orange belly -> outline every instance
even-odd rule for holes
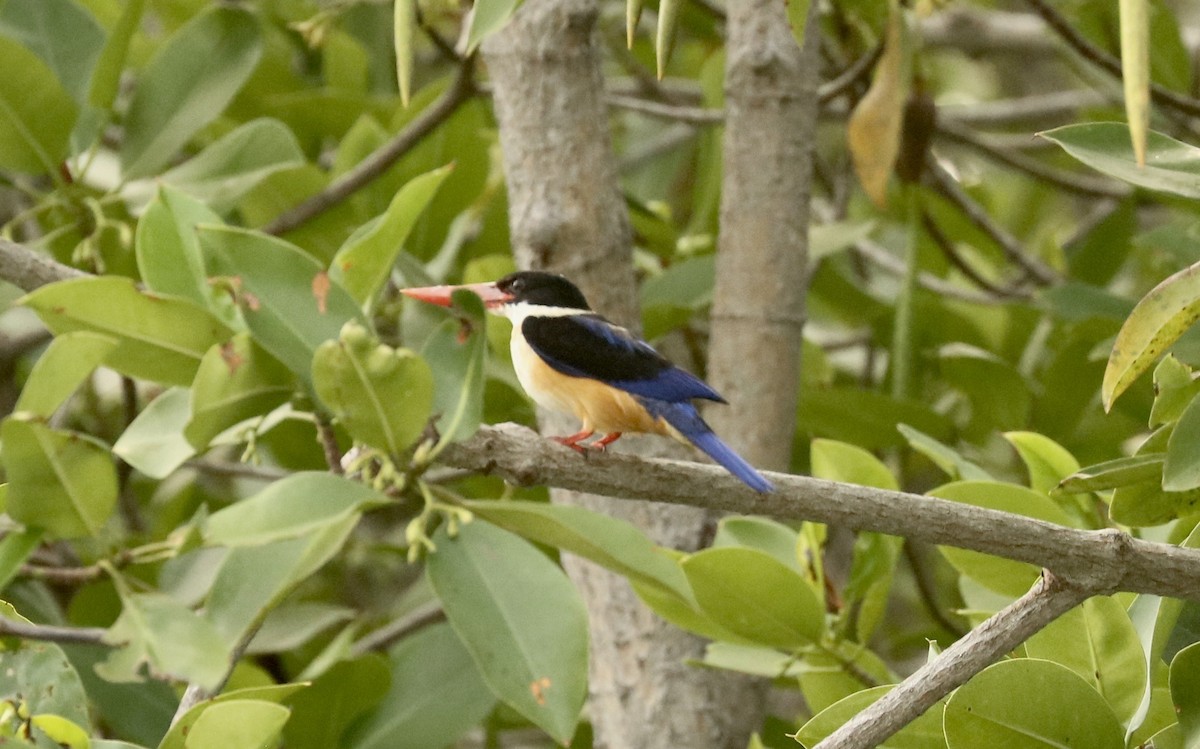
[[[618,432],[645,432],[673,436],[673,430],[661,419],[652,417],[633,396],[597,380],[566,375],[551,368],[529,346],[522,336],[514,335],[511,344],[512,357],[516,374],[526,392],[542,407],[562,413],[574,414],[581,422],[581,431]]]

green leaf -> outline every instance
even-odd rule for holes
[[[1017,514],[1065,526],[1070,526],[1070,519],[1063,510],[1046,496],[1024,487],[996,482],[964,481],[944,485],[929,492],[929,496],[975,506]],[[1004,595],[1017,596],[1024,594],[1038,579],[1041,571],[1033,565],[942,545],[940,551],[952,565],[963,574],[969,576],[989,589]]]
[[[1157,481],[1161,476],[1164,456],[1161,452],[1115,459],[1081,469],[1063,479],[1054,490],[1054,493],[1079,493],[1112,489],[1150,481]]]
[[[53,71],[59,83],[67,90],[78,105],[86,104],[88,86],[94,65],[100,55],[105,38],[103,30],[90,13],[72,0],[8,0],[0,6],[0,35],[19,42],[36,55]]]
[[[777,521],[766,518],[750,516],[733,516],[723,518],[719,521],[716,533],[710,545],[714,548],[733,547],[751,548],[766,552],[785,565],[798,572],[804,572],[797,554],[798,540],[797,531]]]
[[[403,640],[390,651],[391,685],[374,712],[352,729],[341,745],[349,749],[390,749],[401,746],[411,749],[439,749],[452,744],[485,717],[497,701],[484,682],[469,653],[448,624],[439,624],[425,628]]]
[[[1,457],[8,481],[7,515],[29,527],[46,529],[49,538],[70,538],[97,534],[111,514],[116,502],[118,489],[115,469],[107,447],[89,436],[55,429],[20,415],[14,415],[5,420],[0,430],[3,447]]]
[[[1025,465],[1030,479],[1030,486],[1033,490],[1049,494],[1068,477],[1077,473],[1080,469],[1078,462],[1071,453],[1049,437],[1034,432],[1014,431],[1003,435],[1017,451]]]
[[[690,597],[690,588],[678,564],[653,543],[642,531],[630,523],[577,506],[515,501],[466,501],[465,506],[481,518],[536,543],[552,546],[593,562],[619,574]]]
[[[824,627],[824,606],[808,583],[800,574],[765,552],[754,549],[731,547],[710,549],[688,556],[682,564],[701,610],[721,626],[740,636],[760,644],[788,649],[798,649],[819,640]]]
[[[90,740],[87,732],[79,725],[60,716],[51,714],[33,715],[30,721],[32,727],[62,749],[90,749]]]
[[[324,472],[299,472],[280,479],[253,496],[217,511],[206,520],[203,533],[208,544],[231,546],[254,546],[297,537],[340,523],[349,516],[358,515],[362,510],[390,503],[387,498],[362,483]]]
[[[287,708],[274,703],[256,700],[229,700],[213,704],[198,715],[187,734],[186,749],[261,749],[275,745],[290,714]]]
[[[110,32],[95,66],[90,86],[89,103],[99,109],[110,110],[119,91],[121,74],[123,70],[131,41],[140,24],[146,0],[126,0],[122,5],[121,14]]]
[[[805,654],[799,668],[799,685],[806,702],[814,713],[819,713],[837,702],[863,690],[865,686],[859,673],[878,684],[894,683],[898,678],[874,652],[857,643],[842,640],[832,651],[812,650]]]
[[[467,54],[473,52],[484,38],[497,31],[505,25],[519,6],[522,0],[479,0],[473,7],[467,39]]]
[[[42,539],[42,530],[11,531],[0,540],[0,590],[5,589],[18,573],[21,567],[39,546]]]
[[[204,353],[213,345],[228,338],[233,331],[206,310],[187,300],[139,291],[132,279],[112,276],[78,278],[46,285],[23,297],[20,302],[36,311],[48,328],[57,334],[79,331],[90,331],[115,338],[119,342],[105,361],[106,365],[130,376],[176,385],[190,385]]]
[[[427,562],[427,575],[455,632],[459,635],[493,693],[560,743],[566,744],[573,735],[587,691],[587,616],[577,590],[555,564],[521,538],[483,522],[473,522],[461,527],[457,538],[450,539],[442,528],[434,537],[437,548]]]
[[[1149,424],[1152,428],[1175,422],[1179,419],[1183,411],[1200,392],[1200,379],[1196,378],[1191,368],[1181,362],[1173,354],[1167,354],[1156,367],[1153,377],[1155,398],[1150,417]]]
[[[1071,669],[1099,692],[1122,723],[1128,723],[1140,704],[1146,687],[1147,666],[1137,631],[1122,605],[1110,597],[1098,596],[1089,599],[1052,623],[1029,639],[1025,645],[1027,656],[1053,661]]]
[[[68,152],[69,138],[77,118],[78,108],[51,70],[32,52],[17,42],[0,36],[0,70],[20,71],[20,75],[0,75],[0,168],[34,174],[53,174]]]
[[[188,443],[197,450],[205,449],[215,437],[227,429],[251,418],[262,416],[289,400],[296,388],[296,378],[275,358],[260,347],[245,333],[239,333],[228,341],[214,346],[204,356],[191,388],[190,415],[183,433]]]
[[[885,615],[892,588],[897,558],[903,547],[904,538],[871,532],[859,532],[856,536],[849,579],[843,590],[845,601],[843,609],[843,621],[853,625],[854,641],[867,642]]]
[[[1099,693],[1072,671],[1058,664],[1042,660],[1023,658],[994,663],[957,690],[945,705],[944,730],[949,749],[965,749],[986,746],[990,749],[1023,749],[1035,747],[1088,747],[1092,749],[1121,749],[1125,746],[1123,730],[1118,720]]]
[[[183,388],[172,388],[157,396],[138,415],[113,446],[112,452],[130,465],[151,478],[161,479],[171,474],[186,461],[195,455],[196,451],[188,442],[184,435],[184,428],[191,417],[190,400],[190,391]]]
[[[988,481],[993,478],[984,469],[964,457],[956,450],[934,438],[906,424],[900,424],[896,427],[913,449],[924,455],[953,479]]]
[[[111,652],[104,662],[96,665],[96,671],[107,680],[121,682],[142,681],[141,671],[144,666],[152,676],[173,678],[197,684],[208,691],[214,690],[222,681],[229,666],[230,648],[208,621],[171,597],[160,593],[133,593],[119,577],[113,577],[122,601],[121,615],[103,636],[104,643],[120,646]]]
[[[324,631],[353,619],[357,613],[354,609],[330,603],[315,601],[299,601],[284,603],[269,613],[246,650],[249,655],[287,652],[299,648]]]
[[[396,72],[402,106],[407,107],[409,103],[414,59],[414,40],[417,23],[417,0],[394,0],[393,17],[393,37],[396,61]]]
[[[387,280],[395,263],[419,217],[432,200],[445,180],[453,171],[454,165],[450,164],[416,177],[404,185],[395,195],[386,212],[351,237],[339,250],[330,266],[330,277],[340,283],[360,305],[367,305]],[[414,0],[396,0],[397,8]]]
[[[862,690],[844,698],[824,709],[802,726],[795,736],[796,740],[805,746],[815,746],[860,712],[884,696],[894,688],[890,684]],[[946,746],[942,725],[945,702],[939,702],[878,746],[882,749],[936,749]]]
[[[1067,125],[1038,134],[1056,143],[1070,155],[1094,169],[1137,186],[1152,190],[1171,193],[1194,199],[1200,197],[1200,149],[1154,131],[1147,132],[1147,166],[1139,167],[1133,151],[1131,134],[1126,124],[1113,121],[1087,124]]]
[[[345,324],[337,341],[327,341],[316,349],[312,366],[312,379],[317,395],[355,440],[395,456],[400,455],[421,437],[429,420],[433,403],[435,380],[429,365],[408,349],[396,349],[381,343],[355,321]]]
[[[454,311],[463,317],[443,322],[424,344],[421,355],[437,375],[435,381],[433,413],[442,415],[437,424],[442,444],[467,438],[477,430],[482,418],[485,356],[487,348],[485,313],[483,303],[476,294],[465,291],[456,291],[453,296]]]
[[[1167,492],[1183,492],[1200,488],[1200,396],[1195,396],[1182,413],[1168,441],[1167,451],[1163,465],[1162,489]]]
[[[897,430],[899,424],[907,424],[936,439],[951,439],[954,430],[948,419],[932,410],[929,404],[907,399],[899,400],[885,394],[863,388],[842,386],[828,387],[807,386],[802,388],[797,414],[798,429],[817,436],[841,440],[868,449],[904,446],[906,440]]]
[[[230,6],[212,6],[192,19],[159,48],[139,78],[125,121],[125,134],[119,154],[124,178],[131,179],[154,174],[199,130],[219,116],[254,71],[262,54],[262,40],[257,21],[250,11]]]
[[[689,585],[686,591],[679,592],[665,588],[659,585],[646,583],[637,578],[630,577],[629,581],[632,588],[637,595],[653,612],[666,621],[682,629],[712,640],[755,646],[754,641],[740,636],[722,626],[701,610]]]
[[[334,519],[305,535],[256,546],[233,547],[224,558],[214,580],[204,613],[229,644],[239,642],[253,630],[263,618],[301,582],[339,552],[360,518],[359,513],[348,513]]]
[[[206,712],[219,705],[230,703],[251,703],[278,704],[305,688],[305,684],[281,684],[262,687],[247,688],[229,691],[193,706],[173,723],[159,745],[159,749],[195,749],[188,739],[196,723]],[[271,740],[264,740],[262,746],[273,746]],[[217,714],[229,718],[235,718],[237,713],[232,714]]]
[[[222,224],[219,216],[198,200],[169,186],[161,185],[140,218],[135,235],[135,249],[139,273],[148,290],[183,297],[221,314],[215,303],[217,291],[210,287],[195,228],[203,224]],[[231,308],[228,304],[223,308],[227,315]]]
[[[812,477],[895,491],[899,489],[899,485],[891,471],[875,456],[858,446],[834,440],[822,439],[814,439],[810,447]]]
[[[59,646],[53,643],[24,640],[12,647],[2,649],[4,666],[0,671],[0,698],[23,698],[32,714],[55,714],[80,725],[90,725],[87,710],[88,701],[80,677]],[[4,618],[23,620],[6,603],[1,607]]]
[[[310,386],[313,353],[322,342],[336,338],[344,323],[353,319],[362,320],[359,307],[343,288],[333,282],[318,262],[290,243],[267,235],[247,230],[223,227],[202,227],[199,232],[201,245],[209,261],[210,271],[230,278],[247,324],[256,341]]]
[[[1148,369],[1153,361],[1185,333],[1200,316],[1200,262],[1165,279],[1140,300],[1119,331],[1108,361],[1102,385],[1102,399],[1106,411],[1110,409],[1116,398],[1135,380]]]
[[[268,118],[259,118],[243,124],[206,147],[188,161],[162,174],[157,181],[161,184],[171,185],[203,202],[213,211],[223,214],[232,211],[247,193],[272,174],[304,164],[304,155],[292,131],[280,121]]]
[[[117,344],[116,338],[93,333],[81,331],[57,336],[35,364],[13,411],[30,413],[48,419],[74,392],[78,387],[104,360]]]
[[[356,719],[372,710],[387,692],[391,680],[387,663],[382,656],[371,654],[337,663],[321,675],[307,688],[290,697],[286,703],[293,714],[284,729],[284,739],[288,749],[324,749],[347,746],[340,738],[345,731]],[[397,745],[412,746],[407,742],[398,742]]]
[[[632,49],[637,25],[641,16],[644,0],[626,0],[626,25],[627,47]]]
[[[1170,688],[1172,700],[1175,706],[1184,746],[1190,749],[1200,746],[1200,643],[1195,643],[1178,652],[1172,660],[1170,666]]]
[[[970,402],[971,426],[980,433],[989,433],[997,429],[1011,429],[1027,423],[1032,400],[1032,394],[1029,385],[1016,367],[987,351],[961,342],[944,345],[938,352],[938,361],[941,373],[948,384],[966,395]]]

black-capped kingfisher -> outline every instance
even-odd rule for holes
[[[406,296],[447,307],[455,290],[466,289],[481,297],[489,311],[506,317],[514,324],[510,344],[515,373],[523,388],[537,404],[548,410],[575,415],[582,423],[579,433],[553,439],[582,453],[587,448],[603,449],[626,432],[654,433],[688,440],[757,492],[771,492],[773,485],[713,433],[691,401],[697,398],[726,403],[712,387],[669,361],[647,343],[592,311],[580,290],[564,277],[545,272],[527,271],[511,274],[491,283],[402,289]],[[582,442],[599,431],[603,436],[588,445]]]

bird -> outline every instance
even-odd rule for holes
[[[648,343],[593,311],[577,286],[561,275],[538,271],[518,271],[493,282],[400,289],[409,298],[449,307],[453,293],[463,288],[480,296],[489,312],[509,318],[513,325],[510,346],[516,377],[527,394],[542,408],[576,416],[581,422],[580,432],[552,439],[581,453],[589,449],[603,450],[626,433],[652,433],[689,441],[757,493],[772,492],[775,486],[715,434],[691,402],[696,399],[727,403],[723,397],[700,378],[674,365]],[[583,442],[598,432],[603,436],[590,443]]]

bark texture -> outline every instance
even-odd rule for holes
[[[573,278],[597,310],[619,323],[635,327],[638,318],[628,219],[617,181],[600,66],[600,44],[594,28],[598,10],[594,0],[527,0],[504,30],[484,41],[483,52],[492,81],[510,204],[510,228],[519,266],[551,269]],[[624,579],[571,557],[564,564],[588,603],[591,629],[590,715],[596,732],[596,746],[611,749],[649,749],[686,746],[695,749],[742,748],[759,712],[759,692],[746,689],[744,680],[686,665],[686,660],[703,656],[704,642],[661,621],[640,603]],[[554,501],[575,503],[635,523],[661,544],[683,549],[697,549],[708,536],[707,512],[700,509],[625,502],[579,493],[555,491]],[[577,425],[542,415],[545,432],[567,434]],[[647,447],[661,453],[665,443],[626,439],[617,446]]]

